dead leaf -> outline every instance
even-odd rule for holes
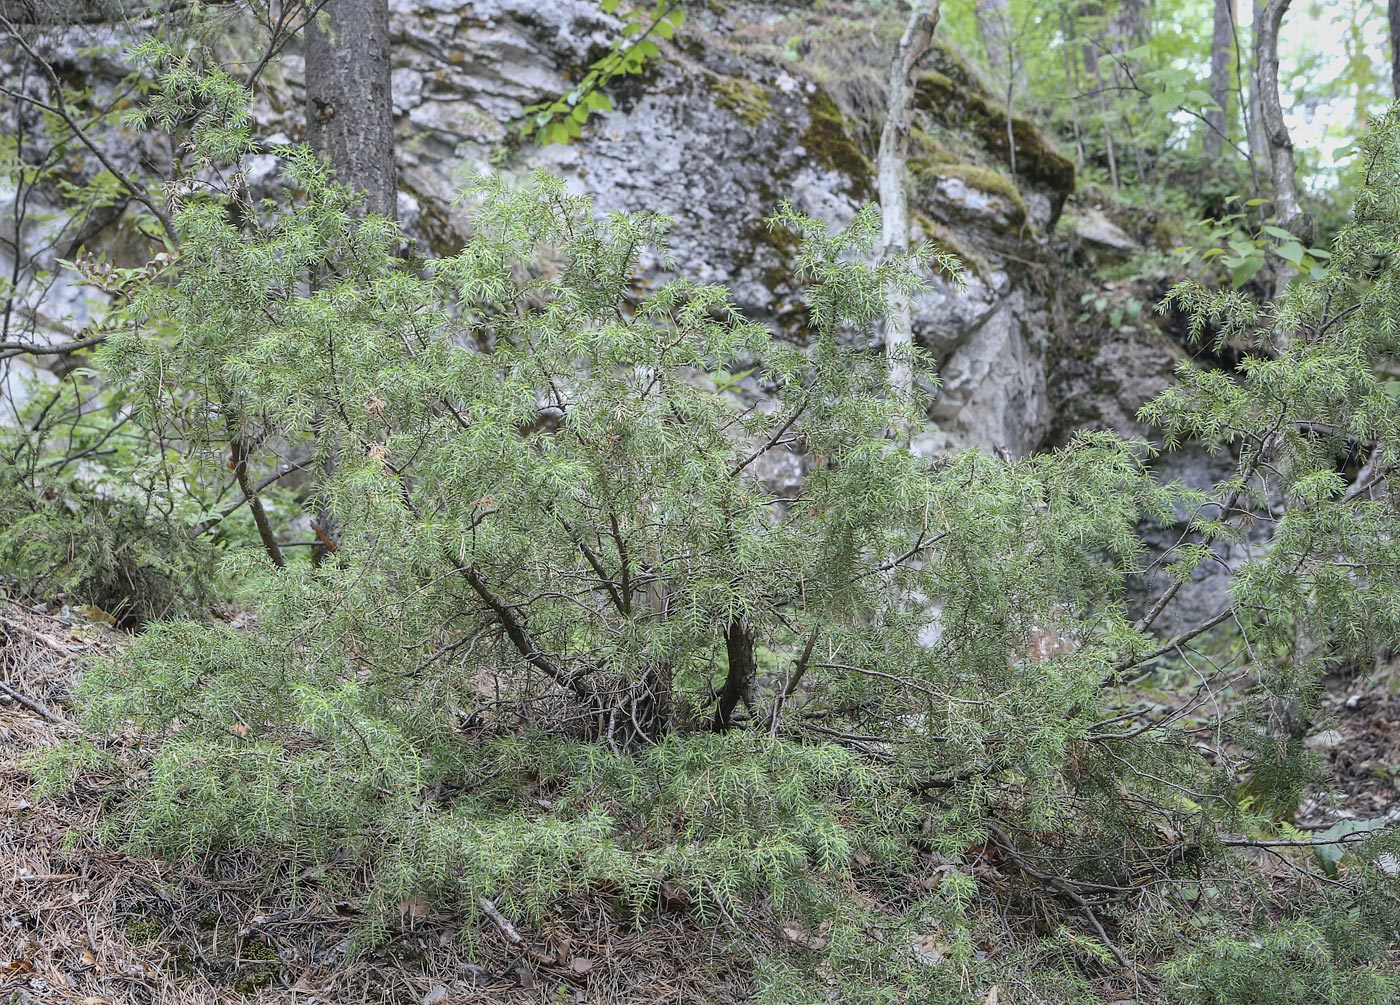
[[[448,994],[447,988],[443,985],[439,984],[433,987],[424,997],[422,1000],[423,1005],[439,1005],[447,1000]]]
[[[690,892],[681,885],[668,881],[663,881],[660,886],[660,894],[662,899],[668,906],[679,907],[688,906],[691,902]]]
[[[935,966],[942,962],[946,955],[949,947],[937,934],[929,933],[918,936],[914,939],[910,948],[913,955],[921,964],[928,966]]]
[[[784,937],[796,944],[813,951],[824,950],[831,940],[828,934],[831,926],[829,921],[824,921],[815,933],[811,933],[795,923],[785,926],[782,930]]]
[[[984,999],[983,1005],[998,1005],[999,999],[999,985],[994,984],[989,989]]]
[[[228,728],[229,732],[241,738],[245,738],[250,734],[250,729],[245,723],[233,723]]]
[[[399,902],[399,908],[402,917],[406,919],[410,924],[415,923],[427,916],[429,909],[428,901],[422,895],[415,895]]]
[[[575,973],[582,974],[588,973],[594,967],[594,962],[591,958],[575,956],[570,962],[569,966]]]

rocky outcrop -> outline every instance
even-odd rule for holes
[[[727,284],[740,308],[794,341],[806,338],[802,292],[792,278],[793,236],[763,223],[783,198],[805,213],[841,226],[874,196],[872,158],[882,99],[881,45],[864,27],[824,21],[825,47],[788,51],[783,40],[806,35],[804,20],[821,16],[804,4],[730,3],[719,13],[697,4],[682,34],[642,80],[618,81],[608,91],[617,110],[589,121],[579,142],[545,148],[521,139],[516,124],[525,107],[566,91],[608,44],[618,27],[590,0],[391,0],[400,222],[428,251],[451,254],[469,232],[468,215],[452,201],[470,175],[489,170],[522,176],[540,167],[558,173],[605,211],[657,210],[673,218],[671,253],[676,270],[696,280]],[[916,234],[958,254],[967,266],[965,289],[938,275],[912,304],[915,339],[939,358],[941,387],[915,448],[930,455],[966,447],[1026,454],[1083,427],[1109,428],[1134,437],[1151,436],[1135,419],[1138,408],[1168,383],[1182,349],[1144,319],[1075,337],[1076,324],[1056,301],[1074,267],[1121,261],[1134,252],[1136,238],[1094,207],[1067,206],[1075,170],[1027,118],[1007,114],[954,51],[940,43],[920,76],[910,164]],[[120,203],[88,218],[65,216],[55,188],[24,192],[30,215],[16,244],[37,253],[22,266],[41,272],[82,243],[104,247],[122,264],[135,213]],[[126,71],[119,58],[127,39],[106,25],[43,30],[44,52],[66,75],[84,75],[101,101]],[[269,146],[302,138],[301,57],[293,47],[265,74],[253,108],[260,136]],[[93,293],[58,277],[37,285],[25,308],[38,321],[33,336],[63,340],[89,316]],[[114,127],[100,138],[119,168],[134,175],[168,155],[158,140]],[[803,458],[775,450],[765,457],[763,476],[777,485],[797,485],[803,474]],[[1208,482],[1222,470],[1220,462],[1182,454],[1163,461],[1165,473]],[[254,189],[269,184],[278,161],[265,155],[252,158],[247,174]],[[81,182],[101,170],[91,157],[72,155],[70,173]],[[0,191],[0,218],[10,225],[17,193]],[[1203,582],[1198,606],[1215,608],[1215,585]],[[0,54],[0,74],[16,69],[17,54]],[[0,113],[8,130],[22,113],[13,105]],[[8,276],[14,263],[0,248],[0,272]]]
[[[657,210],[675,219],[670,251],[677,271],[700,281],[726,283],[741,308],[792,340],[805,338],[802,293],[791,278],[793,239],[763,224],[781,200],[839,227],[872,197],[869,118],[881,99],[833,80],[816,59],[786,59],[774,47],[751,43],[756,33],[792,31],[782,23],[815,14],[770,3],[732,4],[722,14],[696,10],[682,37],[641,81],[621,81],[611,89],[616,111],[589,121],[580,142],[544,148],[521,140],[516,124],[525,106],[566,91],[588,63],[602,53],[618,27],[589,0],[392,0],[393,92],[399,155],[399,217],[409,233],[438,254],[454,251],[468,231],[466,212],[451,206],[466,177],[490,169],[521,175],[542,167],[560,174],[604,211]],[[1073,181],[1074,170],[1025,119],[1012,119],[1017,175],[1012,179],[1006,119],[967,66],[941,46],[920,83],[912,208],[920,234],[963,256],[969,268],[963,291],[937,275],[914,305],[915,338],[940,358],[943,388],[920,446],[933,452],[968,446],[1028,453],[1042,443],[1052,426],[1046,360],[1049,343],[1046,299],[1032,278]],[[260,133],[270,145],[303,137],[302,60],[294,48],[266,72],[253,109]],[[120,64],[88,58],[94,28],[83,25],[46,41],[51,59],[74,72],[96,73],[98,91],[114,82]],[[80,297],[50,290],[44,305],[48,318],[81,320],[87,310]],[[123,167],[135,172],[162,153],[110,134]],[[260,156],[249,166],[252,183],[265,182],[276,162]],[[112,34],[107,49],[120,52],[122,39]],[[851,28],[855,45],[868,33]]]
[[[644,81],[614,86],[614,113],[591,119],[580,142],[543,148],[520,140],[515,124],[525,106],[566,91],[580,70],[603,50],[616,26],[587,0],[491,0],[464,6],[442,0],[393,0],[394,94],[400,149],[400,217],[433,251],[450,252],[468,231],[465,211],[447,209],[467,175],[491,169],[522,175],[541,166],[560,174],[604,211],[658,210],[675,220],[670,251],[677,271],[700,281],[728,284],[741,309],[792,339],[805,338],[801,291],[793,282],[791,236],[770,232],[763,222],[785,198],[800,211],[840,226],[873,197],[866,124],[838,86],[829,89],[819,69],[735,41],[745,27],[788,16],[770,4],[734,5],[726,14],[696,12],[683,45],[672,48]],[[932,451],[971,446],[1027,453],[1042,443],[1051,426],[1045,381],[1048,321],[1043,296],[1034,290],[1022,261],[1042,248],[1073,183],[1074,171],[1025,120],[1015,119],[1021,187],[1010,180],[1004,163],[1005,125],[973,75],[948,49],[935,53],[937,89],[921,85],[921,119],[947,139],[915,152],[918,176],[913,207],[922,234],[963,255],[970,267],[965,291],[936,276],[914,306],[915,338],[942,360],[943,389],[921,447]],[[295,138],[299,134],[298,57],[288,56],[257,112],[264,129]]]

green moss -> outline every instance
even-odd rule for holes
[[[716,95],[717,103],[732,112],[750,127],[757,126],[769,116],[771,110],[766,90],[756,83],[733,76],[721,76],[710,79],[710,85]]]
[[[161,938],[165,926],[160,922],[150,918],[130,918],[122,926],[123,932],[127,940],[134,946],[138,946],[157,941]]]
[[[811,96],[808,103],[810,125],[801,138],[802,146],[824,166],[839,172],[851,179],[852,191],[861,198],[873,198],[873,168],[869,160],[856,144],[845,118],[840,109],[825,90],[818,88]]]
[[[1075,189],[1075,170],[1073,162],[1060,155],[1038,129],[1028,120],[1012,115],[1008,140],[1006,109],[988,94],[965,66],[949,55],[950,50],[940,50],[939,69],[922,74],[917,83],[916,107],[939,125],[967,130],[987,152],[1009,166],[1013,141],[1017,176],[1051,192],[1056,217],[1065,197]]]
[[[920,178],[927,183],[933,183],[940,179],[957,179],[970,188],[1004,199],[1009,204],[1008,223],[1013,228],[1021,228],[1027,217],[1027,207],[1020,192],[1010,178],[996,170],[979,165],[965,164],[936,165]]]
[[[242,943],[235,960],[230,961],[233,968],[229,978],[229,986],[237,993],[247,995],[269,987],[277,980],[280,964],[280,956],[275,947],[260,939],[251,939]]]
[[[911,159],[918,158],[941,163],[954,162],[958,160],[957,156],[951,151],[937,138],[927,131],[916,125],[911,127],[910,134],[910,145]]]
[[[1000,196],[1018,206],[1024,211],[1025,205],[1021,194],[1010,178],[994,169],[974,164],[947,164],[936,166],[933,173],[940,177],[959,179],[969,186],[985,193]]]
[[[935,35],[932,41],[931,63],[936,64],[948,79],[957,86],[972,90],[985,91],[984,84],[962,54],[945,39]]]

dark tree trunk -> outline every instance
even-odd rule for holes
[[[1391,45],[1391,62],[1392,92],[1395,100],[1400,100],[1400,0],[1388,0],[1387,7],[1389,30]]]
[[[746,622],[740,618],[734,618],[726,628],[726,651],[728,663],[728,670],[725,683],[719,695],[713,723],[714,728],[721,731],[729,728],[733,723],[733,714],[741,701],[748,706],[752,705],[757,668],[754,650],[754,640]]]
[[[395,220],[397,197],[387,0],[330,0],[305,29],[307,140],[318,155],[332,166],[338,180],[365,194],[365,210]],[[317,504],[314,527],[318,539],[310,557],[318,565],[337,550],[341,536],[340,524],[324,499]],[[337,456],[332,446],[322,460],[322,479],[329,480],[337,469]]]
[[[313,149],[333,167],[339,180],[367,194],[367,210],[393,219],[396,215],[393,116],[387,0],[330,0],[305,31],[307,138]]]
[[[1213,26],[1209,88],[1212,100],[1217,106],[1206,113],[1206,130],[1204,138],[1204,149],[1208,165],[1213,163],[1221,156],[1227,125],[1230,88],[1230,62],[1233,51],[1234,0],[1215,0]]]

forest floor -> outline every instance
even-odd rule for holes
[[[749,981],[736,971],[723,932],[690,926],[681,912],[657,914],[639,928],[588,903],[561,906],[568,917],[548,932],[514,931],[482,923],[471,948],[462,943],[460,919],[434,915],[425,904],[403,902],[399,930],[380,948],[353,954],[351,941],[363,925],[355,905],[320,896],[313,883],[303,883],[299,901],[286,896],[275,866],[246,855],[216,855],[190,866],[130,856],[102,847],[89,836],[105,802],[118,792],[121,779],[95,779],[55,798],[35,795],[28,759],[79,731],[67,714],[67,696],[84,660],[114,652],[127,636],[97,623],[19,607],[0,598],[0,1005],[264,1005],[352,1005],[363,1001],[399,1005],[469,1005],[473,1003],[725,1003],[745,1000]]]
[[[67,714],[67,696],[84,660],[119,649],[127,636],[99,623],[20,607],[0,599],[0,1005],[263,1005],[347,1005],[369,1001],[403,1005],[455,1005],[459,1003],[736,1003],[746,999],[750,988],[722,929],[698,929],[679,912],[659,912],[639,928],[588,902],[564,906],[557,926],[540,933],[482,922],[470,946],[461,939],[461,919],[435,915],[424,904],[403,902],[399,930],[377,949],[352,954],[352,940],[362,924],[355,905],[320,895],[314,883],[303,883],[299,901],[288,898],[275,866],[248,855],[215,855],[190,866],[124,855],[99,845],[90,835],[104,804],[120,790],[121,778],[96,779],[60,796],[36,796],[27,759],[79,731]],[[1400,680],[1383,670],[1367,678],[1335,679],[1329,685],[1330,718],[1309,739],[1336,774],[1335,794],[1306,800],[1298,815],[1299,824],[1323,828],[1338,821],[1400,817]]]

